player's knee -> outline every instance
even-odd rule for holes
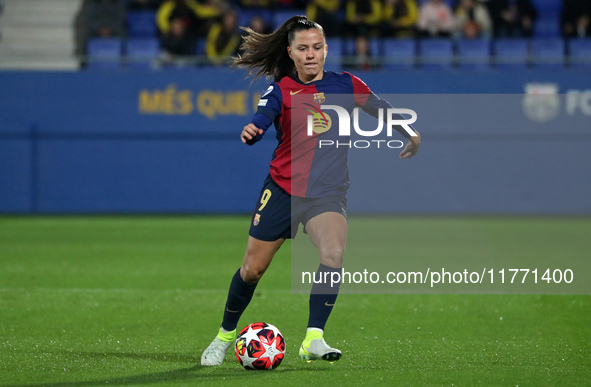
[[[249,283],[253,283],[258,282],[265,272],[267,267],[261,265],[257,265],[256,262],[252,262],[245,260],[242,265],[240,272],[241,277],[245,282]]]
[[[254,283],[258,282],[264,273],[265,272],[264,270],[255,268],[251,266],[246,266],[248,267],[243,267],[241,270],[241,276],[244,281],[248,283]]]
[[[344,253],[344,246],[336,244],[329,246],[323,247],[319,250],[321,262],[325,265],[338,268],[342,266],[343,257]]]

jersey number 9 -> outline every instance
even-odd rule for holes
[[[263,193],[260,201],[261,205],[258,209],[258,211],[262,211],[263,209],[267,204],[272,194],[270,190],[268,189],[266,189]]]

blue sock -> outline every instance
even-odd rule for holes
[[[314,283],[312,287],[309,302],[309,315],[308,328],[318,328],[323,330],[336,301],[340,287],[340,282],[331,286],[331,273],[336,272],[341,272],[341,268],[333,268],[320,264],[313,281]]]
[[[222,328],[228,331],[236,329],[239,319],[251,300],[258,283],[247,283],[243,281],[240,275],[240,268],[232,278],[223,317]]]

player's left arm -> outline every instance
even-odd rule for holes
[[[416,136],[412,136],[408,137],[408,142],[405,147],[400,154],[400,158],[405,159],[406,159],[410,158],[414,156],[418,153],[421,142],[421,137],[419,133],[416,129],[412,128],[416,134]]]
[[[410,124],[405,124],[404,127],[400,125],[394,125],[393,128],[409,141],[408,142],[400,154],[400,158],[405,159],[411,158],[417,154],[419,150],[421,142],[421,137],[418,131]],[[366,102],[362,107],[362,109],[371,115],[377,118],[377,111],[381,108],[385,110],[393,107],[389,102],[379,97],[372,92],[371,92]],[[399,113],[397,119],[403,121],[407,119]]]
[[[367,113],[378,119],[379,108],[386,110],[394,107],[387,101],[374,94],[362,80],[351,74],[356,103]],[[415,156],[419,150],[421,141],[421,137],[418,131],[408,124],[403,127],[399,125],[395,125],[392,127],[408,140],[408,142],[400,154],[400,158],[405,159]],[[405,120],[405,116],[399,115],[399,120]]]

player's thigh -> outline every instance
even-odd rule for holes
[[[275,241],[263,241],[249,236],[246,251],[240,271],[241,276],[244,281],[249,283],[256,282],[261,278],[269,266],[275,254],[279,249],[285,240],[282,238]]]
[[[306,224],[306,230],[312,242],[316,247],[320,254],[320,260],[322,264],[332,267],[341,267],[346,243],[348,226],[346,217],[340,212],[324,212],[311,218]]]
[[[268,176],[262,189],[254,210],[248,235],[255,239],[262,241],[272,242],[291,237],[291,196],[275,183],[270,176]]]

